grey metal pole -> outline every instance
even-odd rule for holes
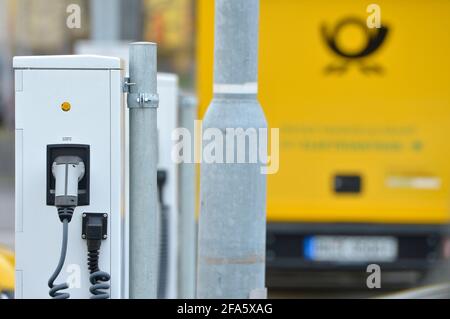
[[[13,104],[13,98],[12,94],[14,91],[12,85],[13,81],[13,72],[9,65],[12,57],[11,35],[9,13],[10,15],[9,4],[8,0],[0,0],[0,115],[10,128],[14,127],[14,121],[13,117],[14,113]]]
[[[138,42],[130,44],[129,74],[128,85],[128,100],[130,128],[129,138],[130,166],[129,171],[130,177],[129,181],[130,203],[130,254],[129,277],[130,283],[129,292],[130,298],[137,299],[156,298],[157,284],[156,276],[157,272],[157,163],[158,156],[157,121],[157,46],[153,43]]]
[[[129,40],[136,40],[142,37],[143,16],[142,12],[143,0],[91,0],[90,2],[92,15],[91,37],[93,40],[104,41],[118,41],[122,39]]]
[[[179,271],[178,294],[178,298],[185,299],[195,299],[196,258],[196,253],[197,229],[195,212],[196,200],[196,171],[194,163],[181,163],[179,167],[179,182],[180,186],[179,193],[179,205],[180,209],[179,230],[179,246],[180,256],[178,265]],[[179,110],[180,122],[181,127],[188,129],[194,137],[194,121],[197,117],[197,100],[193,94],[183,93],[180,97],[180,106]],[[193,146],[194,141],[192,138],[191,142]]]
[[[228,163],[202,163],[200,178],[201,198],[198,251],[198,276],[197,297],[202,298],[248,298],[256,296],[265,297],[265,247],[266,225],[266,176],[261,174],[259,163],[238,163],[232,164]],[[224,143],[230,137],[228,128],[256,129],[268,127],[262,109],[257,100],[257,71],[259,0],[215,0],[215,9],[214,98],[204,118],[203,129],[218,128],[227,134]],[[232,154],[227,154],[236,161],[237,144],[235,140]],[[245,152],[248,158],[251,145],[247,144]]]
[[[143,0],[128,0],[124,1],[121,1],[120,8],[121,15],[120,24],[120,35],[121,39],[130,40],[140,40],[143,36],[144,25],[143,23],[144,13]]]
[[[121,36],[120,28],[121,26],[120,22],[121,16],[121,0],[92,0],[90,4],[91,4],[92,17],[91,36],[92,40],[99,40],[103,41],[107,40],[111,41],[116,40],[120,40]]]

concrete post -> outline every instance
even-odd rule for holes
[[[266,187],[266,176],[261,174],[261,163],[237,163],[238,144],[236,139],[252,140],[247,133],[256,132],[259,141],[259,129],[268,128],[264,114],[257,100],[257,71],[259,0],[215,0],[215,9],[214,98],[204,118],[203,129],[218,128],[224,135],[224,162],[202,163],[200,178],[201,197],[198,251],[198,276],[197,297],[202,298],[249,298],[253,296],[264,296],[265,288]],[[248,160],[254,145],[246,143],[245,155]],[[244,132],[233,134],[229,129],[241,128]],[[235,143],[227,149],[229,139]],[[209,141],[203,143],[204,152]]]
[[[156,276],[157,272],[157,234],[157,170],[158,148],[157,125],[157,44],[151,43],[138,42],[130,45],[129,74],[130,74],[128,100],[130,128],[129,146],[130,152],[130,178],[129,182],[130,194],[130,263],[129,267],[130,285],[129,290],[130,298],[142,299],[149,298],[156,298],[157,284]]]

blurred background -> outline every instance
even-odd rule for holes
[[[450,221],[450,148],[446,137],[450,135],[450,37],[450,2],[443,0],[424,1],[300,0],[261,0],[259,66],[259,97],[270,126],[280,129],[280,170],[268,179],[267,283],[270,297],[357,297],[374,296],[407,288],[445,282],[449,279],[450,238],[448,226]],[[214,17],[214,0],[0,0],[0,246],[14,250],[14,82],[11,57],[19,55],[76,54],[84,44],[109,47],[137,40],[152,41],[158,43],[158,71],[178,74],[180,89],[195,92],[198,99],[198,117],[202,118],[212,96]],[[69,28],[66,23],[68,16],[67,7],[74,3],[81,9],[81,28]],[[381,289],[368,286],[367,278],[373,273],[367,265],[378,265],[381,271]]]

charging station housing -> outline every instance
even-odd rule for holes
[[[164,208],[160,207],[159,217],[161,229],[159,229],[160,260],[158,269],[159,283],[158,294],[160,298],[176,298],[179,279],[179,263],[178,259],[180,246],[178,229],[179,225],[179,190],[181,186],[179,182],[178,164],[173,161],[171,155],[173,143],[171,139],[172,132],[181,125],[178,118],[179,108],[179,80],[177,74],[157,72],[157,92],[159,96],[159,103],[157,120],[158,132],[158,171],[166,173],[165,185],[161,188]],[[101,42],[89,40],[81,40],[76,43],[74,50],[76,54],[92,54],[106,56],[119,57],[124,63],[125,76],[129,76],[128,72],[129,58],[129,43],[125,41],[111,41]],[[128,113],[126,108],[125,121],[128,124]],[[128,243],[128,231],[124,240]],[[125,230],[129,228],[127,223]],[[128,250],[125,257],[128,258]],[[126,144],[126,155],[128,150]]]
[[[52,177],[48,171],[55,153],[67,152],[71,156],[75,148],[86,163],[86,173],[79,185],[79,206],[75,210],[69,226],[68,248],[64,267],[56,282],[60,283],[67,281],[71,298],[87,298],[91,296],[89,289],[90,285],[87,264],[87,242],[82,238],[83,214],[104,214],[107,218],[107,235],[101,243],[99,267],[111,275],[109,293],[112,298],[121,298],[125,295],[124,274],[125,264],[123,239],[126,211],[125,193],[124,114],[122,87],[122,67],[120,59],[111,57],[91,56],[44,56],[40,57],[14,57],[16,110],[16,217],[15,225],[16,241],[16,298],[48,298],[48,278],[55,269],[60,253],[62,228],[56,209],[52,204]]]

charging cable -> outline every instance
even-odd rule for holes
[[[89,289],[92,295],[90,299],[109,299],[110,295],[107,291],[110,287],[108,282],[110,279],[110,274],[99,269],[99,259],[101,243],[102,240],[106,239],[107,214],[94,214],[83,214],[83,218],[86,222],[83,238],[87,239],[88,261],[88,268],[90,273],[90,277],[89,279],[92,285]]]
[[[159,208],[158,212],[159,216],[159,247],[158,278],[157,297],[161,299],[167,298],[167,283],[169,264],[169,216],[169,206],[165,203],[164,198],[164,188],[167,182],[167,175],[168,175],[166,170],[157,170],[157,180],[158,194]]]
[[[85,165],[81,158],[74,156],[61,156],[56,158],[52,165],[52,173],[55,180],[55,205],[57,209],[59,218],[63,224],[63,231],[61,252],[59,261],[55,270],[48,281],[48,285],[50,289],[49,294],[53,299],[67,299],[71,296],[67,293],[61,291],[69,288],[67,283],[57,284],[54,283],[63,268],[66,256],[68,239],[68,225],[72,218],[73,213],[78,203],[78,182],[84,177],[85,171]]]
[[[69,223],[68,219],[63,219],[63,238],[60,258],[56,269],[50,278],[48,284],[50,289],[49,294],[52,298],[57,299],[67,299],[71,296],[67,293],[61,293],[62,290],[68,289],[67,283],[64,283],[55,285],[54,282],[61,271],[64,264],[67,249],[68,233],[68,223]]]

